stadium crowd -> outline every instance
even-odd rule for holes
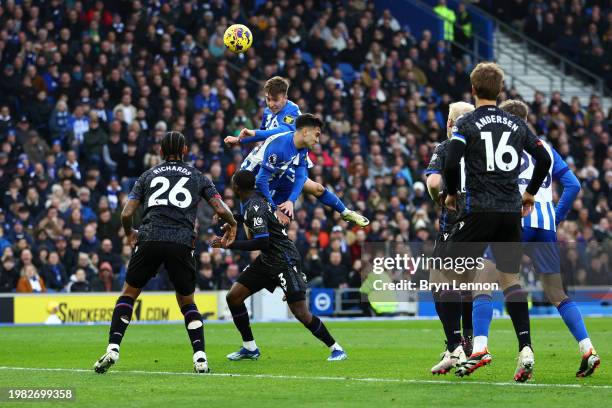
[[[311,196],[302,196],[288,234],[298,244],[311,285],[337,288],[360,286],[361,243],[368,241],[431,241],[435,237],[437,210],[426,191],[423,174],[435,145],[446,137],[445,125],[449,102],[470,99],[470,60],[454,58],[445,41],[434,42],[430,32],[412,33],[387,11],[375,10],[372,2],[314,2],[267,1],[254,11],[254,1],[64,1],[9,0],[0,5],[0,229],[0,292],[107,291],[120,289],[131,253],[118,219],[132,185],[143,171],[160,162],[159,141],[168,129],[183,131],[190,143],[187,160],[210,177],[231,207],[238,209],[228,181],[251,147],[228,149],[222,139],[245,128],[258,128],[264,103],[260,90],[263,81],[276,74],[290,79],[289,97],[305,112],[320,114],[327,126],[319,146],[309,154],[315,165],[309,176],[334,190],[349,205],[373,220],[366,230],[349,225]],[[538,135],[545,135],[568,163],[582,182],[582,190],[559,234],[560,241],[584,243],[565,252],[564,268],[576,284],[610,283],[612,148],[610,144],[610,112],[604,112],[599,97],[593,96],[587,107],[556,93],[549,101],[541,94],[520,96],[510,88],[503,97],[525,98],[532,110],[529,121]],[[208,248],[207,242],[218,230],[207,205],[199,209],[200,238],[196,244],[199,289],[228,289],[252,255]],[[226,53],[221,36],[231,21],[250,26],[255,44],[244,56]],[[171,285],[163,271],[145,289],[166,291]],[[602,25],[609,45],[610,22]]]
[[[515,26],[531,38],[603,78],[609,86],[612,81],[612,9],[609,1],[593,0],[513,0],[493,2],[484,0],[479,2],[481,6],[498,18]]]

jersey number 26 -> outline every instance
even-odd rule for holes
[[[186,208],[190,206],[192,202],[192,196],[188,189],[184,187],[189,179],[188,177],[181,177],[174,186],[170,189],[170,180],[168,178],[161,176],[157,176],[151,181],[150,188],[152,189],[159,185],[161,185],[150,197],[148,201],[148,207],[157,206],[161,205],[166,206],[170,204],[179,208]],[[159,198],[170,190],[166,198]],[[182,195],[181,199],[178,198]]]

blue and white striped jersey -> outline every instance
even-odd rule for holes
[[[547,176],[543,182],[535,197],[535,202],[533,211],[527,216],[522,219],[522,226],[548,230],[552,231],[556,231],[556,219],[555,206],[553,202],[552,178],[558,179],[570,169],[559,154],[546,142],[542,140],[543,146],[551,157],[551,164]],[[520,172],[518,180],[520,194],[524,193],[532,177],[535,166],[535,160],[524,150],[521,159]]]

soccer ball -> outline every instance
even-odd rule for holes
[[[234,24],[227,28],[224,34],[223,39],[225,45],[231,52],[236,53],[244,53],[251,47],[253,40],[252,34],[249,28],[244,25],[238,24]]]

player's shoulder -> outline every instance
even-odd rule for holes
[[[298,105],[291,101],[287,101],[286,105],[283,110],[282,115],[282,122],[293,127],[297,118],[301,113]]]
[[[288,100],[285,108],[285,112],[288,114],[290,113],[294,114],[297,113],[297,115],[301,114],[299,106],[294,102],[290,100]]]
[[[455,121],[455,127],[458,127],[464,124],[475,121],[476,119],[476,111],[469,111],[471,112],[466,112],[460,115]]]
[[[247,206],[247,210],[252,210],[254,214],[261,213],[268,209],[272,209],[267,200],[267,199],[258,193],[255,193],[248,202]]]
[[[439,154],[444,152],[447,148],[450,142],[450,139],[445,139],[445,140],[437,144],[434,149],[434,153],[435,153]]]

